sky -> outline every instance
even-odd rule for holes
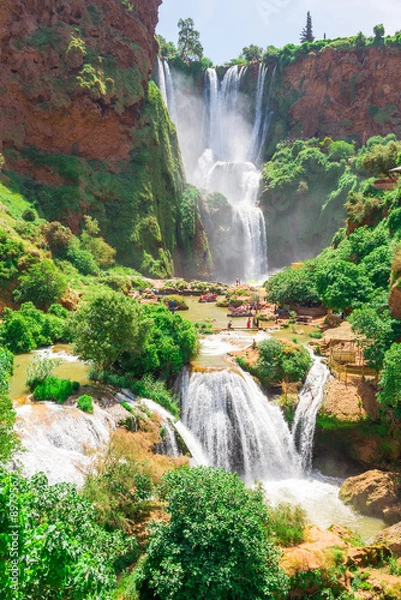
[[[344,37],[355,35],[360,31],[369,36],[373,35],[373,26],[383,23],[386,33],[392,35],[401,29],[401,0],[164,0],[159,12],[160,18],[157,32],[169,41],[177,42],[178,32],[177,23],[180,18],[193,18],[196,28],[200,33],[205,55],[218,65],[239,56],[243,47],[255,44],[264,48],[271,44],[279,48],[288,43],[298,44],[300,33],[305,25],[307,11],[311,11],[313,30],[316,39],[322,39],[325,32],[327,38]]]

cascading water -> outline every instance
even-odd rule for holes
[[[299,398],[299,407],[292,432],[291,433],[278,406],[269,402],[252,378],[241,370],[235,371],[227,369],[187,373],[181,380],[182,420],[201,445],[209,463],[214,466],[236,471],[250,484],[256,479],[262,482],[267,500],[274,504],[287,502],[302,506],[313,523],[326,528],[335,523],[339,523],[359,532],[366,543],[370,543],[383,527],[382,521],[357,515],[337,497],[341,480],[323,476],[316,472],[309,474],[315,418],[323,396],[324,386],[329,376],[328,370],[320,358],[315,357],[315,361]],[[297,432],[301,432],[302,443]]]
[[[163,65],[164,61],[157,57],[157,69],[155,74],[157,86],[158,86],[165,104],[167,108],[168,106],[167,88],[166,84],[164,67]]]
[[[312,462],[313,444],[317,413],[323,401],[325,385],[330,376],[328,369],[321,358],[316,357],[303,388],[299,396],[299,402],[296,411],[292,428],[292,433],[295,444],[301,457],[303,471],[310,472],[312,468]]]
[[[178,447],[175,431],[179,433],[192,456],[194,465],[209,465],[208,460],[204,453],[201,445],[190,430],[179,420],[175,420],[172,414],[151,399],[141,398],[140,403],[147,407],[149,411],[159,416],[161,420],[166,433],[165,438],[162,442],[159,448],[165,454],[174,458],[179,457],[181,453]],[[118,402],[125,402],[138,409],[138,398],[128,390],[123,390],[115,396]],[[184,381],[188,381],[188,375],[184,372],[181,379],[183,387],[185,385]]]
[[[263,124],[263,101],[266,77],[268,69],[264,64],[259,69],[258,75],[256,99],[255,113],[255,117],[251,143],[250,156],[253,161],[257,159],[259,152],[264,129]]]
[[[176,117],[175,94],[174,85],[169,65],[167,60],[157,57],[157,67],[155,75],[157,84],[159,88],[168,111],[173,122],[176,122]]]
[[[224,193],[234,209],[234,219],[233,234],[237,236],[242,248],[242,265],[237,266],[243,278],[261,280],[267,275],[267,249],[266,228],[263,214],[257,205],[260,182],[260,174],[249,159],[253,154],[252,146],[256,147],[262,120],[262,108],[263,88],[267,69],[262,65],[260,69],[254,130],[254,135],[250,140],[250,132],[242,116],[243,108],[240,102],[240,93],[241,81],[246,71],[245,67],[232,66],[226,73],[220,85],[215,69],[208,69],[205,74],[204,115],[203,123],[207,125],[204,137],[208,146],[198,163],[197,184],[213,192]]]
[[[205,453],[212,465],[224,468],[229,471],[237,471],[248,481],[267,478],[278,479],[301,476],[302,472],[298,455],[290,432],[279,407],[269,402],[251,376],[241,371],[226,370],[205,372],[193,372],[186,390],[182,390],[182,420],[201,443]]]
[[[196,103],[191,104],[186,94],[180,94],[179,110],[174,109],[177,103],[168,62],[159,58],[156,79],[171,115],[176,124],[188,179],[191,183],[210,192],[220,192],[224,194],[232,207],[233,215],[230,234],[236,257],[236,274],[243,279],[260,281],[266,278],[268,269],[266,225],[263,214],[258,205],[260,174],[254,163],[266,138],[266,123],[263,119],[263,106],[267,69],[263,64],[259,66],[256,103],[253,128],[249,121],[247,103],[241,93],[241,86],[248,67],[231,66],[220,82],[215,68],[207,69],[204,76],[204,85],[202,117],[196,120]],[[232,268],[215,274],[222,279],[233,279]],[[198,123],[198,130],[193,129],[194,123]],[[188,111],[195,113],[188,116]]]
[[[111,431],[115,428],[115,423],[108,413],[95,405],[93,414],[85,413],[76,408],[58,405],[52,402],[28,403],[16,406],[17,426],[24,449],[17,458],[22,465],[23,474],[29,477],[39,471],[45,472],[51,485],[62,481],[83,485],[85,473],[89,468],[94,457],[94,451],[99,451],[105,447],[109,440]]]

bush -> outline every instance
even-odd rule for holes
[[[125,538],[119,533],[108,533],[97,524],[93,506],[79,494],[75,486],[65,483],[49,486],[45,475],[41,473],[28,480],[13,472],[0,471],[0,512],[2,516],[0,523],[0,588],[4,599],[16,598],[50,600],[73,600],[95,598],[99,600],[109,600],[116,583],[116,560],[128,553],[135,545],[134,538]],[[18,592],[16,596],[12,577],[15,548],[12,541],[17,537],[19,548],[19,567]],[[12,505],[16,510],[17,518],[8,508]]]
[[[60,299],[67,287],[67,280],[49,259],[45,259],[31,266],[25,274],[19,277],[19,287],[15,290],[14,295],[15,299],[19,302],[25,302],[32,301],[38,308],[46,309],[52,304]]]
[[[34,400],[39,401],[51,400],[61,404],[73,393],[74,389],[78,384],[69,380],[56,377],[50,375],[43,380],[40,384],[36,386],[33,392]]]
[[[291,268],[287,268],[270,278],[265,285],[267,292],[267,301],[281,305],[297,303],[303,306],[313,306],[319,303],[319,296],[316,289],[316,276],[312,266],[307,263],[300,269]]]
[[[313,361],[308,351],[300,345],[282,342],[273,338],[261,342],[258,346],[259,354],[259,358],[255,366],[249,369],[242,361],[241,365],[262,381],[264,385],[278,385],[285,381],[286,383],[303,381],[312,365]]]
[[[0,326],[0,337],[4,345],[16,354],[30,351],[41,346],[49,345],[54,342],[59,341],[69,341],[69,336],[66,327],[66,322],[64,316],[64,310],[61,306],[57,308],[58,305],[53,305],[54,308],[49,309],[49,314],[45,314],[34,306],[32,302],[22,303],[20,311],[14,311],[8,308],[4,308],[4,315],[3,322]]]
[[[163,492],[165,496],[170,517],[170,521],[155,524],[151,532],[148,550],[137,577],[141,598],[163,600],[185,600],[189,598],[223,600],[234,597],[238,600],[257,600],[286,597],[288,578],[278,565],[278,554],[272,542],[267,539],[268,514],[261,491],[247,488],[236,474],[213,468],[199,467],[194,469],[183,468],[168,473],[164,478]]]
[[[304,541],[306,524],[306,511],[299,506],[295,506],[285,503],[281,503],[274,507],[268,506],[269,518],[268,529],[269,537],[273,536],[276,543],[282,546],[290,546],[298,544]]]
[[[84,394],[77,399],[77,407],[84,412],[91,413],[95,412],[94,411],[93,400],[91,396],[86,394]]]

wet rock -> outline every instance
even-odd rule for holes
[[[401,520],[401,478],[399,474],[377,470],[371,470],[355,477],[352,477],[346,480],[340,490],[340,498],[345,502],[351,505],[362,514],[384,519],[387,523],[391,525]]]

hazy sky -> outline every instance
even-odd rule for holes
[[[298,43],[300,33],[306,22],[306,14],[309,9],[312,15],[313,33],[317,39],[323,38],[324,32],[330,38],[355,35],[360,31],[367,35],[373,35],[373,25],[383,23],[387,34],[392,34],[401,29],[401,0],[163,0],[157,32],[171,41],[177,42],[177,25],[179,18],[194,18],[196,28],[200,31],[205,53],[216,64],[221,64],[230,59],[239,56],[243,47],[253,43],[265,48],[270,44],[281,47],[288,43]]]

